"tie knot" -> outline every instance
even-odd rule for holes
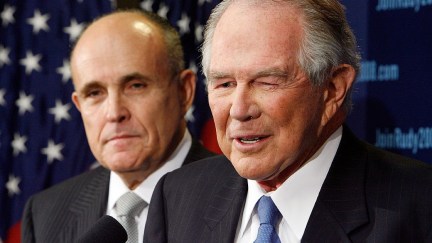
[[[275,225],[279,219],[280,219],[281,215],[278,209],[271,198],[271,197],[266,196],[262,196],[258,202],[258,207],[257,207],[259,219],[261,224],[269,224],[273,226],[275,226]]]
[[[147,205],[147,203],[141,198],[136,194],[133,192],[128,192],[124,194],[117,200],[116,205],[116,212],[118,216],[127,216],[134,217],[140,213]]]

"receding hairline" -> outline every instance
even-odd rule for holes
[[[103,28],[111,31],[115,26],[110,25],[110,21],[117,25],[122,25],[131,23],[135,21],[144,22],[145,20],[145,24],[151,26],[152,30],[155,30],[156,35],[163,40],[163,33],[161,27],[150,18],[149,18],[142,13],[136,10],[122,10],[117,12],[113,12],[102,16],[96,19],[88,25],[86,27],[82,32],[72,47],[70,57],[72,61],[76,47],[80,44],[81,40],[87,36],[89,32],[95,31],[95,28],[99,28],[103,26]],[[128,27],[130,28],[125,28],[126,31],[133,33],[132,28]],[[165,41],[163,45],[166,45]]]
[[[118,26],[124,24],[129,25],[134,22],[141,22],[148,26],[152,29],[153,36],[159,40],[162,47],[162,53],[167,59],[167,64],[170,72],[176,74],[185,69],[184,54],[180,36],[176,29],[169,23],[167,19],[163,18],[152,12],[139,9],[129,9],[127,10],[120,10],[101,16],[88,25],[86,27],[77,40],[71,50],[70,56],[71,64],[74,58],[76,48],[79,44],[82,38],[86,36],[88,32],[99,25],[105,26],[102,28],[113,28],[110,24],[110,22],[114,22],[114,26]],[[132,27],[127,27],[131,30],[122,30],[128,32],[133,32]]]

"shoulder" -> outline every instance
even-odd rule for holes
[[[398,180],[396,179],[404,180],[404,183],[420,184],[424,186],[432,187],[432,166],[424,162],[387,151],[380,149],[368,144],[365,145],[368,152],[368,167],[375,172],[375,174],[381,178],[385,177],[391,179]]]
[[[178,169],[166,174],[159,182],[160,185],[165,194],[176,193],[183,191],[188,194],[192,194],[194,190],[197,194],[207,194],[202,191],[205,187],[205,191],[211,190],[215,190],[224,186],[228,181],[232,180],[234,184],[240,183],[241,184],[246,180],[240,177],[228,159],[224,155],[219,155],[197,161],[194,163],[188,164]]]
[[[166,177],[170,179],[181,178],[188,175],[193,175],[193,177],[197,178],[201,176],[209,177],[217,177],[225,172],[230,172],[236,174],[234,168],[230,162],[225,156],[221,155],[216,155],[211,157],[210,157],[199,160],[194,163],[187,164],[180,168],[174,171],[167,174]]]
[[[432,204],[432,199],[429,195],[432,191],[432,166],[426,163],[381,149],[358,139],[345,126],[341,142],[327,177],[328,184],[332,186],[336,185],[340,187],[345,187],[349,185],[351,191],[356,188],[361,191],[365,191],[370,202],[383,203],[387,200],[393,202],[395,207],[396,202],[409,208],[413,206]]]
[[[32,196],[29,200],[35,207],[39,206],[48,209],[53,205],[59,203],[60,201],[69,202],[74,198],[80,193],[82,192],[84,188],[92,184],[91,182],[106,181],[106,184],[109,180],[109,171],[102,167],[99,167],[94,169],[75,176],[55,185],[37,193]]]
[[[366,185],[369,191],[375,191],[378,197],[384,196],[383,192],[390,193],[395,196],[402,196],[406,198],[411,198],[415,196],[416,200],[406,200],[416,204],[420,201],[426,201],[432,203],[432,197],[428,196],[432,190],[432,165],[426,163],[421,161],[384,150],[358,139],[349,131],[346,133],[344,132],[340,148],[338,152],[338,163],[348,163],[349,167],[359,169],[364,172]]]
[[[110,172],[103,167],[99,167],[66,180],[31,196],[25,206],[22,219],[22,236],[25,241],[29,241],[29,237],[34,237],[42,242],[58,242],[59,232],[67,232],[75,230],[72,225],[76,222],[78,209],[85,213],[88,216],[82,227],[86,227],[85,223],[92,223],[92,216],[96,221],[101,210],[99,203],[107,192]]]
[[[410,174],[428,178],[432,179],[432,165],[428,164],[424,162],[388,151],[379,148],[364,141],[360,140],[346,127],[344,127],[343,137],[338,151],[336,156],[341,159],[347,159],[361,163],[365,163],[368,170],[381,171],[385,174],[392,173],[403,174],[410,175]]]

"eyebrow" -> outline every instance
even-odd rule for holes
[[[132,80],[139,79],[137,80],[151,81],[152,79],[138,72],[135,72],[128,74],[121,77],[120,80],[120,84],[124,84]]]
[[[100,87],[101,85],[99,81],[92,81],[84,85],[81,89],[75,91],[80,95],[78,96],[80,96],[84,95],[89,92],[88,91],[97,87]]]
[[[285,71],[281,69],[277,68],[268,68],[270,69],[265,69],[257,72],[251,75],[250,75],[252,79],[257,79],[255,78],[274,76],[274,77],[287,78],[289,74]],[[232,75],[228,73],[217,71],[210,71],[208,81],[211,82],[216,79],[220,79],[232,77],[234,75]]]
[[[227,73],[215,71],[211,71],[208,76],[208,82],[211,82],[216,79],[221,79],[230,77],[232,75],[227,74]]]
[[[288,77],[288,73],[285,71],[278,68],[271,68],[267,70],[260,71],[254,75],[254,78],[263,77],[273,76],[275,77],[286,78]]]

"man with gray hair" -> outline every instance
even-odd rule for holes
[[[99,218],[107,214],[114,217],[126,228],[129,242],[142,242],[145,223],[153,189],[162,175],[183,165],[214,155],[191,136],[186,125],[185,114],[192,104],[195,92],[195,75],[192,70],[185,69],[181,44],[179,34],[166,20],[152,13],[136,10],[115,12],[97,19],[84,31],[74,48],[71,57],[71,69],[75,91],[72,95],[72,100],[81,114],[90,148],[101,166],[63,182],[31,197],[26,204],[22,222],[22,242],[74,242],[92,228]]]
[[[351,107],[350,95],[359,67],[359,57],[354,36],[347,22],[343,7],[338,0],[228,0],[221,3],[215,8],[207,24],[203,49],[203,69],[208,81],[209,104],[215,121],[218,142],[224,156],[210,158],[169,173],[160,180],[153,195],[149,213],[153,221],[147,223],[144,242],[378,242],[432,242],[432,168],[427,164],[381,150],[357,139],[344,123]]]

